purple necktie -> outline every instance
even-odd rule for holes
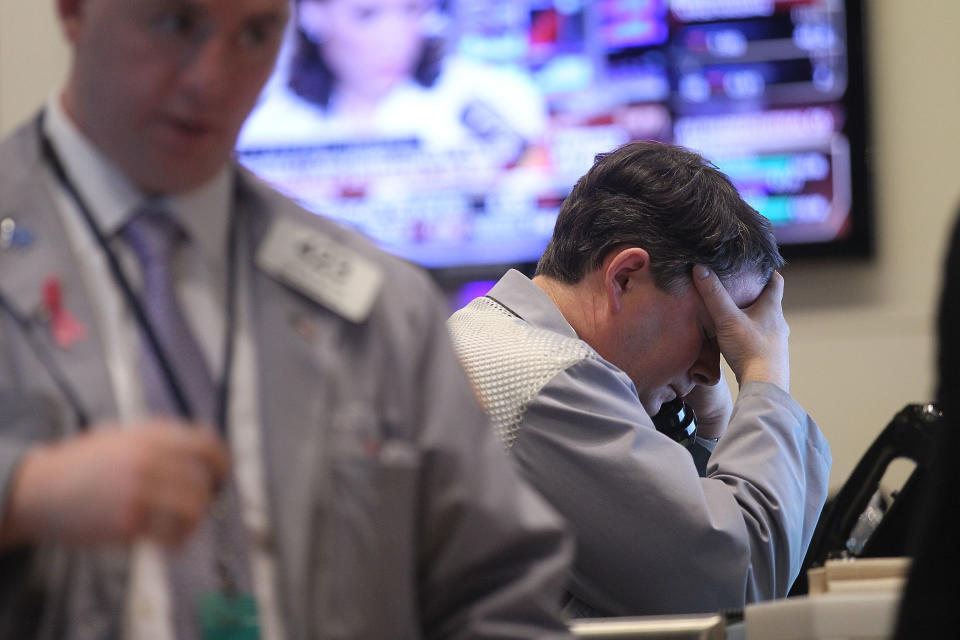
[[[216,417],[216,391],[209,368],[198,343],[189,328],[175,294],[175,282],[173,270],[173,255],[177,244],[187,239],[173,216],[152,207],[143,209],[124,226],[123,234],[136,255],[141,266],[143,307],[183,393],[194,413],[194,418],[212,424]],[[172,391],[162,371],[156,356],[144,337],[143,370],[147,406],[154,412],[166,415],[178,415]]]
[[[216,417],[217,390],[199,344],[190,330],[176,297],[173,258],[177,243],[188,243],[188,238],[172,215],[149,205],[140,210],[124,227],[122,233],[137,257],[141,269],[142,285],[141,298],[144,310],[195,418],[213,424]],[[178,640],[191,640],[199,637],[195,604],[200,594],[214,592],[223,587],[215,569],[218,557],[225,565],[234,586],[249,594],[251,582],[246,550],[247,544],[236,487],[232,477],[225,482],[211,511],[217,511],[217,517],[207,514],[191,537],[179,548],[169,554],[169,562],[175,633]],[[146,337],[141,335],[143,388],[148,408],[155,414],[175,416],[179,414],[170,386]]]

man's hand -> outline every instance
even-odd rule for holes
[[[710,386],[699,384],[683,399],[694,409],[697,420],[697,435],[703,438],[714,439],[721,437],[728,425],[732,413],[733,403],[730,391],[721,368],[720,382]]]
[[[721,352],[735,374],[741,386],[751,381],[763,381],[773,383],[789,391],[789,360],[788,343],[789,329],[782,312],[783,278],[775,271],[754,304],[742,310],[738,308],[714,272],[698,264],[694,269],[693,280],[715,325],[717,342]]]
[[[144,535],[170,547],[178,544],[192,531],[208,508],[216,488],[228,471],[229,460],[226,448],[210,430],[165,419],[153,419],[134,427],[112,425],[69,439],[37,447],[25,455],[13,479],[8,506],[0,531],[0,548],[39,540],[53,540],[76,545],[128,543]]]

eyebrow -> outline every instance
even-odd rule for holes
[[[268,9],[249,17],[246,21],[247,24],[255,24],[262,27],[283,26],[289,18],[289,11],[285,9],[282,10],[278,9],[274,10]]]

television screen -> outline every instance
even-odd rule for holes
[[[668,140],[699,151],[730,176],[746,200],[772,221],[785,255],[868,255],[870,248],[861,5],[852,0],[310,0],[299,0],[277,69],[241,133],[237,151],[242,163],[308,208],[362,231],[384,249],[440,273],[495,277],[505,266],[535,263],[549,239],[560,204],[597,155],[633,139]]]

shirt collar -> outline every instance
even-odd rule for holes
[[[214,177],[195,189],[175,195],[167,199],[167,203],[182,226],[193,240],[200,248],[202,253],[217,264],[222,264],[226,257],[226,250],[235,174],[230,167],[223,167]]]
[[[511,269],[503,276],[487,295],[533,326],[574,338],[580,339],[578,335],[546,292],[517,270]]]
[[[99,228],[108,237],[117,232],[148,199],[79,129],[63,108],[59,91],[47,99],[43,130],[57,151],[71,181],[86,203]],[[223,260],[226,254],[227,233],[234,179],[234,173],[228,165],[203,184],[188,191],[152,200],[170,210],[182,227],[198,246],[203,255],[216,262]]]

